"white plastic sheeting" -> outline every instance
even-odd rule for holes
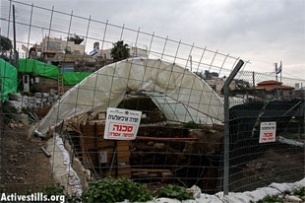
[[[80,179],[78,175],[74,170],[71,164],[71,161],[70,156],[64,145],[62,138],[58,134],[54,134],[53,138],[48,141],[49,145],[48,150],[53,152],[51,156],[54,156],[51,160],[52,167],[56,168],[53,172],[55,177],[61,184],[65,186],[65,190],[71,195],[73,194],[79,196],[82,194],[82,188]]]
[[[225,196],[223,192],[219,192],[213,195],[203,193],[194,195],[195,200],[184,200],[180,201],[176,199],[164,198],[159,198],[148,201],[145,203],[247,203],[256,202],[262,199],[267,196],[283,196],[286,192],[291,192],[296,189],[299,189],[305,186],[305,179],[292,183],[272,183],[267,187],[259,188],[253,191],[239,192],[236,193],[232,192]],[[125,199],[124,203],[129,203],[129,201]],[[291,202],[301,202],[299,201],[288,201]],[[290,199],[293,199],[293,196],[290,196]]]
[[[223,122],[223,102],[207,83],[193,73],[184,68],[172,63],[165,62],[157,59],[137,58],[131,58],[115,63],[106,66],[100,69],[89,76],[80,83],[69,90],[62,97],[50,110],[48,114],[44,117],[38,125],[36,132],[41,135],[45,134],[49,128],[55,126],[64,120],[90,112],[102,112],[106,111],[107,107],[116,107],[123,99],[126,91],[134,91],[157,92],[162,93],[167,97],[195,111],[207,116],[207,121],[202,120],[202,123],[207,123],[213,119]]]
[[[145,94],[151,98],[151,99],[155,104],[163,113],[167,120],[172,121],[186,122],[193,121],[197,123],[212,124],[224,124],[218,120],[212,118],[178,101],[159,93],[143,93]]]
[[[277,141],[278,141],[285,144],[296,146],[304,148],[304,143],[289,139],[285,138],[281,136],[279,136],[277,137]]]

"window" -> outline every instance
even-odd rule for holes
[[[61,43],[60,42],[48,41],[47,44],[46,49],[49,51],[61,51]]]

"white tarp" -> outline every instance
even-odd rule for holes
[[[89,112],[105,112],[108,107],[116,107],[123,99],[126,91],[134,91],[157,92],[162,93],[166,96],[194,110],[221,122],[224,120],[223,115],[223,102],[210,86],[193,73],[184,68],[172,63],[162,61],[157,59],[137,58],[131,58],[115,63],[106,66],[98,70],[89,76],[80,83],[69,90],[62,97],[50,110],[48,114],[44,117],[38,125],[36,132],[42,135],[46,133],[48,129],[55,126],[61,122],[75,116],[79,116]]]
[[[185,105],[185,104],[180,102],[176,100],[174,100],[162,94],[158,93],[143,93],[147,95],[148,95],[155,104],[163,113],[167,120],[172,121],[186,122],[193,121],[197,123],[212,124],[222,124],[221,122],[206,115]]]

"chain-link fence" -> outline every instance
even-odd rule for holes
[[[17,12],[16,21],[17,33],[24,33],[16,38],[16,42],[23,62],[19,64],[19,88],[22,94],[11,94],[2,107],[4,124],[1,130],[1,187],[11,192],[41,191],[42,187],[51,183],[59,182],[74,193],[85,187],[90,180],[102,178],[111,175],[115,177],[127,177],[136,181],[147,183],[151,188],[173,183],[188,187],[196,184],[206,193],[214,193],[220,191],[244,191],[267,185],[273,182],[292,182],[304,178],[304,88],[305,80],[283,77],[279,74],[251,72],[246,70],[247,61],[231,80],[229,93],[223,90],[226,79],[237,65],[240,59],[235,57],[205,48],[145,32],[139,29],[133,29],[86,17],[78,16],[35,6],[10,0],[10,6],[14,4]],[[141,123],[135,140],[104,140],[107,107],[142,111]],[[131,58],[115,63],[110,55],[114,44],[122,39],[130,49]],[[65,83],[65,68],[77,72],[88,72],[90,76],[79,79],[75,86]],[[3,22],[8,28],[7,36],[13,39],[11,31],[12,20],[10,12]],[[229,103],[224,102],[224,97],[228,98]],[[62,90],[67,92],[63,95],[59,94]],[[45,64],[54,64],[52,68]],[[228,119],[223,115],[228,114]]]
[[[281,74],[270,76],[269,74],[241,71],[236,74],[233,81],[238,82],[243,85],[242,89],[230,91],[227,97],[242,97],[246,102],[242,104],[237,104],[231,101],[231,108],[227,108],[229,117],[227,119],[229,125],[228,132],[229,157],[226,160],[229,166],[229,172],[227,177],[229,181],[228,186],[228,191],[240,191],[253,190],[256,188],[265,186],[275,182],[294,182],[304,177],[304,91],[301,87],[302,81],[286,78],[282,78]],[[297,84],[295,88],[284,84]]]

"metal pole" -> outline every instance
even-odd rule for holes
[[[276,77],[276,81],[278,81],[278,74],[277,76],[278,65],[279,64],[275,63],[275,71]]]
[[[253,89],[252,87],[253,91],[253,93],[252,93],[254,96],[254,100],[256,100],[256,94],[255,81],[255,74],[253,70],[252,75],[252,80],[253,84],[252,82]]]
[[[301,119],[303,122],[303,129],[302,129],[301,130],[301,131],[305,136],[305,102],[304,104],[305,100],[305,90],[304,90],[301,82],[301,91],[303,95],[302,94],[303,98],[303,103],[302,107],[303,113],[303,120]],[[304,169],[303,176],[305,176],[305,159],[303,165]],[[303,153],[305,154],[305,147],[303,147],[304,149]],[[305,139],[303,136],[303,143]],[[302,131],[303,130],[303,132]]]
[[[13,35],[14,51],[14,66],[18,69],[17,65],[18,67],[18,54],[16,44],[16,29],[15,14],[15,7],[13,4]]]
[[[47,45],[43,44],[43,46],[44,46],[42,50],[42,51],[47,52],[49,48],[49,43],[51,30],[53,17],[54,10],[54,6],[53,5],[51,12],[50,21],[49,26],[47,39],[46,44]],[[44,59],[48,58],[45,56],[47,55],[42,56],[44,57]]]
[[[229,151],[230,153],[229,144],[230,141],[229,136],[229,86],[231,82],[243,65],[244,63],[244,61],[240,60],[239,61],[236,65],[231,73],[227,79],[224,84],[224,128],[225,126],[224,135],[224,176],[223,185],[224,195],[228,195],[229,189]]]
[[[26,57],[24,58],[28,58],[30,57],[29,52],[30,40],[31,32],[32,24],[33,10],[33,3],[31,6],[31,12],[29,26],[28,35],[27,48]],[[36,51],[37,53],[37,50]]]
[[[2,140],[4,128],[3,121],[4,117],[3,110],[2,99],[3,95],[2,82],[1,70],[0,73],[0,183],[4,182],[2,181],[3,177],[3,170],[4,172],[3,168],[2,157],[3,151]]]
[[[11,11],[12,5],[12,1],[10,0],[9,11],[9,16],[8,23],[8,27],[7,38],[9,38],[10,24],[11,20],[10,22],[11,16]]]
[[[280,82],[282,82],[282,74],[283,70],[282,61],[280,61],[280,69],[281,67],[280,76]]]
[[[13,4],[13,38],[14,48],[14,52],[16,52],[16,31],[15,16],[15,7]]]

